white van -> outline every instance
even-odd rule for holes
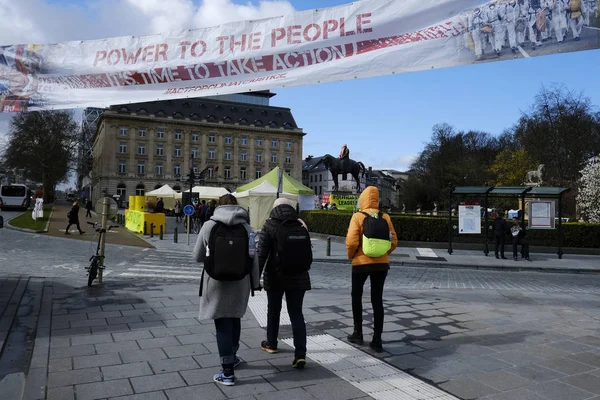
[[[9,185],[4,185],[0,186],[0,210],[11,209],[26,209],[30,206],[31,200],[32,192],[26,185],[20,184],[13,184]]]

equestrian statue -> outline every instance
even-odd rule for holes
[[[359,174],[362,172],[363,179],[367,170],[363,163],[352,160],[349,157],[349,148],[344,144],[340,153],[340,157],[336,158],[328,153],[318,162],[321,163],[331,172],[334,183],[333,191],[335,192],[339,190],[338,177],[339,173],[343,175],[344,181],[349,173],[357,183],[357,193],[361,193],[360,179]]]
[[[526,175],[526,179],[527,181],[523,183],[527,186],[541,186],[543,183],[542,177],[545,166],[544,164],[540,164],[537,170],[532,171],[528,171]]]

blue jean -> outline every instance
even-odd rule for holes
[[[221,318],[214,320],[216,331],[217,345],[221,362],[221,364],[233,364],[235,361],[235,356],[239,348],[239,343],[241,331],[241,318]]]
[[[271,290],[267,291],[268,302],[267,331],[267,339],[270,346],[277,347],[277,342],[279,330],[283,295],[285,292],[288,313],[292,327],[295,352],[295,358],[306,358],[306,346],[307,342],[306,333],[306,327],[302,311],[303,304],[303,300],[306,290],[294,289],[296,290]]]

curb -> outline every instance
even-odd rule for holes
[[[31,210],[24,211],[23,213],[19,214],[16,216],[7,221],[5,221],[5,226],[9,229],[10,229],[27,233],[34,233],[38,234],[43,233],[47,233],[49,230],[49,226],[54,210],[54,205],[53,205],[49,215],[48,220],[44,229],[42,230],[31,230],[31,229],[15,227],[10,224],[10,221],[30,211]]]
[[[600,274],[600,270],[592,269],[547,268],[541,267],[520,267],[480,265],[478,264],[473,265],[461,264],[448,264],[425,262],[421,263],[417,261],[411,261],[407,262],[401,261],[394,261],[390,261],[390,266],[398,267],[419,268],[455,269],[464,269],[490,271],[517,272],[551,273],[562,274]],[[350,264],[350,260],[327,258],[314,258],[313,262],[340,264]]]

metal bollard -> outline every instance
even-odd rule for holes
[[[178,243],[178,229],[176,226],[174,229],[174,243]]]
[[[329,237],[327,237],[326,242],[326,256],[330,256],[331,254],[331,238]]]
[[[151,238],[154,237],[154,232],[153,234],[154,229],[154,225],[152,222],[150,225],[150,236]]]
[[[159,232],[159,239],[162,240],[163,240],[163,225],[160,225]]]
[[[147,234],[147,223],[148,222],[144,221],[143,230],[143,235],[146,236]]]

